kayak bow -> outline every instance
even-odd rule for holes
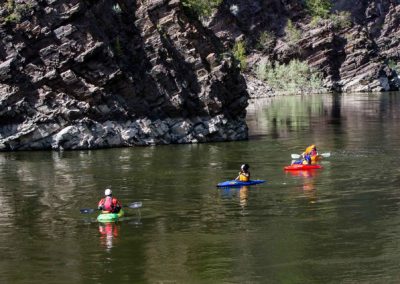
[[[266,182],[266,180],[251,180],[247,182],[240,181],[234,180],[231,180],[223,182],[217,184],[217,187],[232,187],[247,186],[251,185],[260,184]]]

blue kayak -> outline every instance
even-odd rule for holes
[[[217,187],[234,187],[247,186],[251,185],[260,184],[266,182],[266,180],[251,180],[247,182],[239,181],[235,180],[232,180],[223,182],[217,184]]]

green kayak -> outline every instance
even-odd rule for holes
[[[124,215],[124,211],[122,209],[118,212],[120,213],[103,213],[99,215],[98,214],[97,221],[100,222],[114,222],[116,221]]]

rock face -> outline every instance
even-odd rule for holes
[[[238,140],[247,138],[247,128],[245,119],[248,96],[245,82],[232,58],[224,54],[220,40],[194,20],[186,17],[178,0],[120,0],[116,1],[68,0],[15,1],[14,11],[21,19],[17,21],[5,4],[1,4],[0,42],[0,150],[52,149],[89,149],[107,147]]]
[[[282,64],[295,59],[306,62],[322,72],[325,88],[333,91],[360,92],[399,90],[400,80],[393,64],[400,62],[400,0],[332,0],[333,11],[350,13],[351,24],[343,26],[331,19],[314,23],[302,0],[224,0],[212,17],[203,23],[186,15],[179,0],[9,0],[0,5],[0,150],[53,149],[87,149],[124,146],[237,140],[248,138],[245,120],[248,97],[267,97],[276,94],[266,83],[255,78],[251,68],[242,76],[235,61],[230,54],[235,42],[240,39],[246,41],[248,65],[255,67],[260,60],[268,59]],[[300,38],[294,44],[287,41],[288,19],[299,32]],[[260,45],[261,36],[267,32],[273,36]]]
[[[339,12],[348,11],[352,24],[348,27],[340,27],[333,21],[327,20],[315,25],[311,24],[311,17],[305,8],[304,1],[272,0],[267,1],[259,0],[250,1],[240,0],[227,0],[207,24],[210,29],[224,42],[225,46],[232,46],[235,41],[240,38],[245,40],[248,48],[248,61],[256,62],[266,57],[277,62],[286,63],[295,58],[307,62],[312,66],[321,70],[325,79],[325,87],[333,91],[352,92],[361,92],[399,90],[400,80],[392,68],[390,62],[400,63],[400,0],[361,0],[357,1],[339,0],[332,0],[333,11]],[[301,39],[292,47],[285,39],[285,28],[289,18],[301,34]],[[263,32],[267,32],[276,36],[271,43],[260,50],[260,37]]]

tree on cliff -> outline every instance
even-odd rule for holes
[[[313,17],[327,18],[332,7],[332,4],[330,0],[306,0],[306,4],[307,8]]]
[[[183,6],[192,14],[198,17],[210,16],[212,13],[213,9],[217,8],[220,4],[221,4],[222,0],[181,0]]]

